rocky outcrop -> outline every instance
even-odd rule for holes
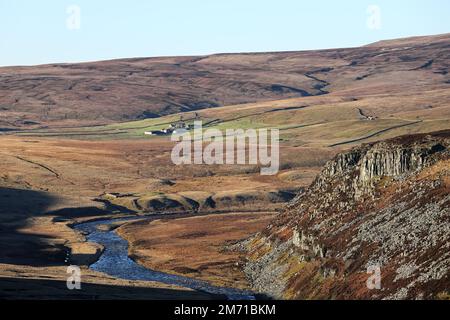
[[[279,298],[312,299],[346,298],[357,299],[410,299],[423,298],[430,299],[446,296],[450,287],[450,150],[450,130],[432,134],[401,137],[386,141],[364,145],[338,155],[327,164],[310,187],[292,200],[281,215],[266,229],[245,244],[248,260],[246,271],[256,289]],[[375,287],[367,282],[378,281]]]
[[[340,154],[333,160],[327,163],[322,173],[316,180],[312,187],[314,189],[321,190],[329,181],[339,177],[346,180],[352,184],[353,195],[358,198],[367,194],[370,194],[378,180],[384,177],[393,177],[400,178],[405,174],[410,174],[421,169],[433,161],[432,154],[444,151],[446,149],[439,141],[429,137],[417,143],[403,144],[401,140],[392,140],[388,142],[380,142],[376,144],[362,146],[347,153]],[[347,187],[344,191],[350,191]]]

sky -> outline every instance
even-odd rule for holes
[[[411,36],[438,34],[450,32],[450,0],[320,0],[143,0],[0,0],[0,66],[17,65],[31,65],[60,62],[78,62],[122,58],[185,55],[201,55],[226,52],[251,52],[304,50],[359,46],[380,40]]]

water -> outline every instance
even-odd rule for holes
[[[229,300],[253,300],[254,296],[251,292],[232,288],[220,287],[214,286],[205,281],[195,279],[156,271],[146,268],[138,264],[128,257],[128,242],[122,238],[114,231],[102,231],[97,228],[100,225],[109,225],[114,222],[119,222],[136,220],[136,217],[129,218],[113,219],[89,222],[76,225],[74,228],[87,234],[87,240],[96,243],[101,244],[105,249],[98,261],[89,267],[93,270],[102,272],[117,278],[128,280],[155,281],[172,285],[177,285],[188,288],[213,294],[223,295],[227,296]]]

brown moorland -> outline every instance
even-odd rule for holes
[[[130,243],[129,255],[137,262],[151,269],[187,276],[208,281],[219,286],[248,289],[249,285],[242,271],[241,255],[238,251],[227,250],[227,247],[263,229],[275,215],[271,213],[238,213],[196,216],[177,219],[163,219],[149,222],[145,221],[126,224],[118,229],[118,233]]]
[[[34,127],[39,126],[79,126],[83,124],[97,124],[157,117],[161,115],[246,103],[279,100],[287,98],[336,95],[352,98],[366,95],[395,94],[408,92],[414,93],[448,88],[448,49],[449,34],[434,36],[383,41],[372,45],[355,48],[311,51],[232,54],[221,54],[206,56],[182,57],[139,58],[75,64],[55,64],[30,67],[0,67],[0,128]]]
[[[87,242],[84,236],[69,227],[72,223],[105,217],[155,213],[154,203],[162,203],[164,211],[190,212],[199,214],[225,212],[244,212],[240,215],[209,216],[167,220],[165,228],[175,231],[180,225],[197,230],[190,242],[211,240],[216,245],[195,247],[206,256],[219,260],[216,268],[208,268],[199,276],[214,279],[224,276],[223,283],[245,283],[232,261],[239,262],[239,256],[233,253],[218,253],[225,244],[249,236],[267,220],[261,212],[280,210],[285,201],[310,184],[326,162],[338,153],[359,144],[406,134],[449,129],[450,105],[447,35],[443,35],[390,41],[357,48],[301,52],[214,55],[205,57],[148,58],[75,64],[0,68],[0,253],[0,276],[3,297],[66,297],[64,260],[68,252],[82,266],[90,282],[99,285],[82,298],[103,297],[131,297],[131,291],[141,298],[181,297],[206,298],[211,296],[176,287],[147,282],[131,283],[88,270],[87,265],[97,259],[103,248]],[[281,168],[277,176],[261,177],[256,166],[174,166],[169,158],[173,144],[168,137],[144,137],[143,131],[163,128],[183,117],[192,119],[196,116],[216,128],[278,127],[281,133]],[[163,249],[174,254],[182,247],[183,240],[169,241],[173,235],[160,234],[167,241],[159,247],[140,251],[138,260],[149,266],[154,266],[148,258]],[[138,223],[121,227],[127,237],[139,229],[143,244],[153,240]],[[204,219],[215,225],[226,219],[225,231],[219,235],[208,229]],[[158,260],[158,268],[175,272],[181,261],[172,262]],[[160,221],[147,225],[162,233]],[[200,260],[186,260],[195,271]],[[214,199],[215,207],[203,205]],[[148,288],[137,292],[135,286]],[[249,212],[260,212],[257,218]],[[38,289],[45,286],[46,295]],[[151,288],[177,291],[158,291]]]

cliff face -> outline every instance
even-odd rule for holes
[[[402,299],[447,297],[450,286],[450,153],[449,149],[450,131],[426,135],[409,136],[361,146],[337,156],[325,166],[322,172],[307,190],[298,195],[266,230],[244,243],[248,253],[247,274],[256,289],[279,298],[310,299]],[[373,277],[379,272],[381,276],[380,283]]]

